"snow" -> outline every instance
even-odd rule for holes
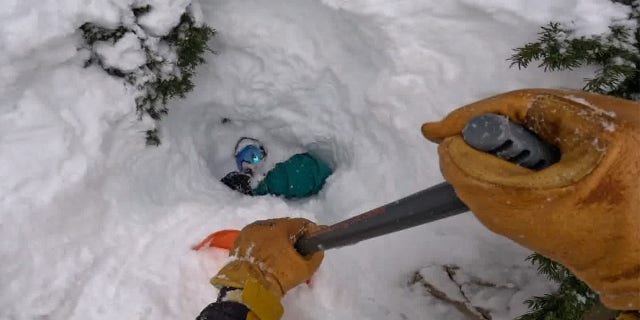
[[[579,87],[592,70],[545,74],[538,70],[512,71],[505,60],[515,47],[535,38],[540,24],[559,17],[593,31],[620,15],[620,7],[605,1],[538,2],[534,8],[528,1],[364,1],[272,0],[267,7],[258,0],[222,0],[195,2],[191,10],[220,33],[210,44],[218,54],[208,56],[209,63],[199,70],[195,91],[185,100],[173,101],[161,131],[163,143],[159,148],[144,148],[143,130],[148,126],[136,120],[133,90],[96,67],[82,68],[88,52],[77,49],[82,39],[76,29],[86,21],[109,27],[131,20],[129,6],[149,3],[161,9],[144,19],[145,29],[157,35],[168,32],[190,1],[74,0],[8,0],[0,8],[0,212],[0,319],[190,319],[217,296],[207,280],[228,260],[226,251],[214,249],[194,253],[189,247],[212,231],[229,228],[239,228],[257,219],[299,215],[328,225],[440,182],[435,146],[420,136],[420,123],[441,118],[454,108],[492,94],[523,87]],[[470,302],[492,310],[494,319],[510,319],[526,310],[522,300],[552,288],[524,259],[529,252],[483,228],[470,213],[325,253],[326,257],[311,286],[302,285],[284,297],[285,319],[455,319],[459,311],[410,286],[411,275],[427,266],[458,265],[461,273],[497,283],[512,282],[493,291],[469,290]],[[294,202],[272,197],[246,197],[229,190],[217,180],[235,167],[231,151],[240,136],[259,137],[269,150],[267,167],[300,151],[312,151],[334,165],[335,171],[318,197]],[[114,51],[114,65],[137,60],[117,57],[123,51]]]
[[[564,98],[571,100],[580,104],[594,108],[594,107],[590,102],[583,98],[572,95],[566,95],[568,96],[564,96]]]
[[[178,24],[182,15],[185,11],[187,7],[192,1],[190,0],[149,0],[144,4],[147,4],[153,8],[149,13],[140,17],[138,21],[143,28],[154,36],[160,37],[169,33],[173,27]]]
[[[560,1],[546,0],[533,2],[529,1],[491,0],[485,1],[469,0],[464,2],[473,7],[479,6],[492,13],[497,20],[512,21],[516,19],[527,21],[539,25],[546,25],[549,21],[559,22],[574,30],[576,37],[609,32],[609,27],[613,21],[628,21],[629,7],[621,4],[613,4],[605,1],[593,0],[578,0]]]
[[[101,60],[106,68],[115,68],[125,72],[130,72],[136,70],[146,62],[146,55],[140,44],[140,40],[134,33],[128,32],[123,35],[117,42],[113,43],[109,41],[102,41],[96,42],[95,47],[96,52],[101,58]]]

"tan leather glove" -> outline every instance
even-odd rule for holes
[[[316,231],[320,227],[308,220],[301,218],[281,218],[254,222],[242,229],[235,242],[234,249],[230,251],[230,255],[238,258],[223,267],[211,281],[214,286],[240,288],[244,290],[242,303],[248,306],[261,320],[278,319],[282,313],[282,308],[279,304],[279,300],[287,291],[310,278],[320,265],[323,258],[323,253],[319,252],[307,257],[301,256],[294,248],[294,243],[305,234]]]
[[[444,176],[454,187],[458,196],[489,229],[563,264],[599,294],[602,301],[607,307],[620,310],[640,310],[640,103],[577,91],[542,89],[528,89],[501,94],[463,107],[453,112],[440,122],[423,124],[422,131],[427,138],[439,143],[440,166]],[[502,114],[536,132],[541,138],[558,146],[563,156],[559,162],[538,172],[521,167],[468,146],[461,137],[461,131],[470,118],[485,113]]]

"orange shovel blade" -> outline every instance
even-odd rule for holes
[[[212,247],[230,250],[233,248],[235,240],[240,232],[239,230],[222,230],[216,232],[209,235],[199,243],[191,249],[198,251],[204,247]]]

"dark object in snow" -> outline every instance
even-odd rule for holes
[[[221,182],[228,186],[230,188],[237,191],[247,195],[253,195],[253,191],[250,182],[252,177],[248,174],[235,171],[231,172],[221,179]]]
[[[237,320],[246,319],[249,309],[242,304],[236,302],[228,301],[219,301],[210,304],[202,310],[200,314],[195,320]]]
[[[509,120],[507,117],[495,114],[485,114],[475,117],[468,121],[462,132],[463,138],[468,144],[476,149],[493,154],[503,159],[522,166],[536,170],[540,170],[547,167],[556,162],[560,159],[560,152],[558,148],[539,139],[533,132],[522,126]]]
[[[330,226],[301,239],[295,244],[296,249],[304,256],[312,254],[316,252],[354,244],[360,241],[387,234],[434,221],[465,212],[469,210],[465,204],[458,198],[452,186],[445,182],[369,211],[365,213]],[[503,130],[485,127],[501,134],[493,134],[489,133],[483,138],[483,130],[469,131],[464,137],[467,142],[474,147],[484,148],[490,150],[499,147],[507,141],[518,141],[520,151],[512,156],[506,156],[507,153],[496,153],[501,157],[513,162],[520,160],[518,154],[524,150],[541,150],[549,147],[535,135],[526,136],[522,133],[525,129],[518,124],[505,119],[508,123],[504,126]],[[544,160],[550,162],[541,167],[540,159],[518,163],[524,166],[532,165],[535,171],[559,161],[559,155],[552,157],[551,154],[538,153],[541,157],[545,156]],[[503,120],[498,118],[498,122],[486,122],[494,125],[502,125]],[[468,124],[473,124],[473,118]],[[520,135],[513,135],[516,131]],[[476,139],[479,134],[481,139]],[[481,118],[483,125],[485,120]]]

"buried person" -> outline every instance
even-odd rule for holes
[[[242,137],[236,145],[234,154],[237,170],[226,175],[221,181],[232,189],[248,195],[265,195],[269,194],[288,198],[305,198],[319,193],[323,187],[327,178],[332,174],[332,169],[326,162],[309,153],[303,153],[295,154],[285,161],[276,164],[274,168],[269,171],[262,180],[256,181],[254,172],[256,167],[261,165],[267,156],[266,148],[255,138]]]

